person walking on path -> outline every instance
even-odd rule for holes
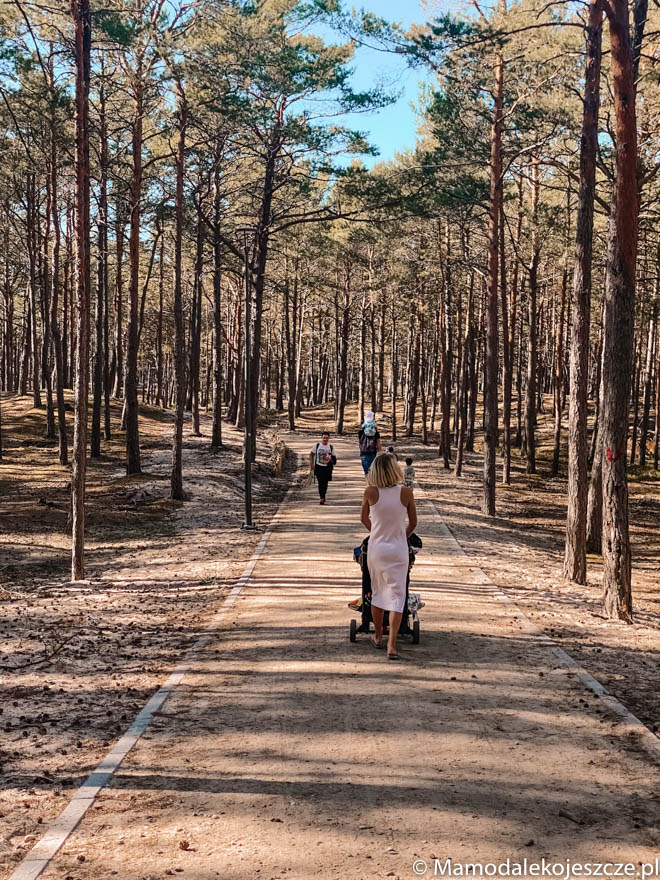
[[[413,465],[413,461],[412,457],[407,457],[405,460],[406,466],[403,472],[403,484],[404,486],[412,489],[415,481],[415,469]]]
[[[396,647],[396,641],[406,600],[406,587],[409,565],[408,537],[412,534],[417,524],[417,515],[413,491],[401,485],[403,476],[395,456],[389,452],[376,456],[367,477],[368,486],[364,493],[361,511],[361,521],[370,533],[367,555],[367,562],[372,586],[371,611],[376,631],[371,643],[378,648],[382,648],[384,612],[389,611],[389,630],[387,653],[389,660],[400,660]]]
[[[359,447],[362,465],[365,475],[369,474],[369,469],[377,454],[381,453],[381,441],[379,432],[376,424],[374,412],[370,410],[366,414],[364,423],[358,432]]]
[[[320,502],[321,506],[325,504],[328,484],[332,477],[332,471],[336,460],[334,456],[333,447],[330,442],[330,437],[329,432],[323,432],[321,440],[310,451],[310,469],[314,474],[317,480]]]

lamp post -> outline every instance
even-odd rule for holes
[[[252,520],[252,475],[251,466],[252,444],[252,396],[250,362],[251,297],[250,292],[249,259],[249,246],[251,237],[256,233],[253,227],[240,227],[236,232],[242,238],[244,262],[244,315],[245,324],[244,343],[244,467],[245,489],[245,518],[243,529],[252,531],[256,528]]]

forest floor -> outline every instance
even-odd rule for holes
[[[359,500],[363,487],[355,439],[336,439],[340,462],[326,508],[319,508],[313,487],[304,488],[290,501],[235,608],[192,661],[190,670],[43,876],[45,880],[162,880],[179,874],[201,880],[412,877],[412,859],[515,860],[650,861],[660,848],[658,769],[619,720],[606,710],[496,598],[489,580],[503,588],[531,618],[650,727],[657,726],[658,606],[652,583],[658,555],[658,483],[640,481],[633,486],[634,587],[639,621],[630,627],[600,617],[597,563],[591,559],[589,586],[569,589],[559,578],[563,536],[562,479],[527,478],[516,461],[512,489],[498,490],[499,516],[491,521],[479,515],[479,451],[468,457],[465,477],[459,481],[440,467],[433,447],[400,440],[397,453],[413,455],[425,494],[420,500],[420,532],[426,543],[412,577],[425,602],[420,646],[402,646],[403,663],[391,664],[363,638],[350,645],[346,601],[359,594],[359,573],[350,552],[360,539]],[[239,435],[225,426],[227,446],[216,454],[209,450],[210,422],[203,417],[201,439],[185,435],[184,478],[190,500],[179,506],[168,501],[171,420],[159,410],[144,407],[141,418],[144,475],[125,478],[119,408],[113,410],[115,440],[89,471],[87,582],[69,585],[68,470],[56,464],[56,447],[43,445],[43,412],[34,412],[28,399],[2,400],[7,453],[0,467],[0,587],[0,729],[0,880],[7,878],[206,626],[241,573],[260,536],[241,532],[243,502]],[[265,528],[292,479],[293,456],[284,475],[274,475],[265,433],[255,469],[255,520]],[[325,408],[304,413],[289,445],[304,456],[332,414]],[[347,435],[354,429],[355,407],[347,416]],[[431,501],[440,509],[444,522],[435,519]]]
[[[653,731],[660,735],[660,473],[632,467],[629,486],[635,624],[608,621],[602,615],[602,557],[588,556],[588,584],[582,586],[565,582],[562,577],[566,511],[566,448],[562,449],[560,476],[550,476],[552,449],[552,417],[541,412],[538,427],[537,475],[527,475],[519,450],[513,450],[511,486],[501,485],[501,465],[498,458],[497,517],[490,518],[481,514],[483,460],[478,437],[474,453],[465,453],[463,477],[454,477],[452,457],[451,470],[445,470],[437,456],[436,445],[422,446],[418,435],[409,439],[400,435],[395,447],[400,459],[413,456],[417,480],[440,510],[443,519],[466,552],[533,620],[637,715]],[[331,407],[320,407],[305,411],[298,425],[305,431],[318,431],[333,423]],[[391,420],[387,412],[378,416],[384,444],[388,444]],[[356,406],[347,411],[347,426],[357,420]],[[402,411],[398,415],[398,425],[403,424]]]
[[[113,441],[103,444],[103,457],[88,466],[86,582],[70,585],[70,532],[67,528],[71,469],[58,465],[57,446],[45,441],[45,410],[33,410],[31,398],[2,398],[5,453],[0,467],[0,877],[6,876],[121,732],[126,728],[184,651],[194,642],[242,571],[264,529],[251,536],[240,529],[243,519],[242,436],[224,424],[224,448],[210,451],[210,417],[202,415],[200,437],[194,437],[187,421],[184,439],[184,487],[190,499],[182,505],[168,500],[172,417],[156,408],[141,407],[142,475],[124,476],[124,434],[120,430],[121,406],[112,404]],[[283,474],[275,475],[266,435],[260,438],[259,460],[254,469],[254,520],[267,524],[289,484],[295,461],[290,458]]]
[[[433,861],[493,865],[528,862],[540,868],[544,858],[568,875],[565,862],[651,865],[660,845],[660,768],[616,716],[559,662],[542,639],[530,636],[469,555],[465,555],[424,496],[418,501],[425,545],[412,571],[412,582],[425,601],[419,645],[400,641],[401,662],[392,663],[363,636],[349,642],[347,601],[359,593],[360,576],[351,552],[364,533],[357,517],[364,481],[353,439],[335,440],[340,463],[323,508],[313,486],[302,487],[287,501],[249,580],[222,622],[193,656],[189,670],[44,872],[42,880],[166,880],[170,877],[231,880],[364,880],[438,875]],[[310,437],[298,435],[287,440],[303,456],[310,448]]]

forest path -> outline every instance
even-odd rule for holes
[[[391,663],[362,636],[356,645],[349,642],[347,601],[359,594],[359,571],[350,553],[363,536],[358,507],[364,484],[354,443],[335,442],[340,461],[324,508],[319,507],[315,487],[302,489],[289,500],[248,584],[224,618],[223,628],[196,654],[190,670],[43,876],[48,878],[148,880],[170,876],[222,880],[413,877],[413,862],[424,859],[433,877],[433,858],[463,862],[540,861],[650,861],[657,856],[657,768],[648,757],[617,735],[618,722],[553,657],[547,645],[526,633],[510,607],[498,601],[487,578],[465,555],[425,499],[418,503],[424,548],[413,571],[413,589],[423,595],[421,644],[401,643],[402,663]],[[288,441],[304,455],[312,443],[297,437]]]

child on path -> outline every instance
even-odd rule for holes
[[[407,488],[411,488],[412,490],[415,480],[415,469],[413,465],[413,460],[410,456],[405,459],[406,466],[404,470],[403,478],[403,485]]]

